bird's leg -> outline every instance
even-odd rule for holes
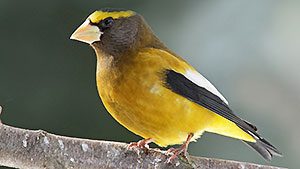
[[[191,140],[194,135],[193,133],[190,133],[187,138],[184,144],[183,144],[178,148],[177,149],[173,148],[168,149],[167,151],[168,155],[170,153],[172,153],[172,155],[169,159],[168,157],[167,163],[170,163],[182,153],[183,153],[183,156],[186,157],[187,153],[188,146]]]
[[[149,149],[149,145],[147,144],[149,144],[154,141],[153,140],[152,138],[147,138],[149,139],[144,139],[137,142],[134,142],[130,143],[128,147],[130,148],[133,147],[137,147],[143,149]]]

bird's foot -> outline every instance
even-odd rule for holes
[[[189,134],[185,143],[183,144],[178,148],[171,148],[166,151],[167,156],[168,155],[172,154],[171,157],[169,157],[167,161],[166,162],[166,163],[170,163],[174,160],[180,155],[182,154],[183,158],[187,159],[187,153],[188,145],[190,141],[193,136],[192,132],[191,134]]]
[[[149,149],[149,145],[147,144],[149,144],[154,141],[150,138],[147,139],[144,139],[137,142],[133,142],[128,145],[128,148],[131,148],[136,147],[142,149]]]
[[[181,155],[185,158],[187,158],[187,153],[186,149],[187,149],[185,144],[184,143],[181,147],[177,148],[171,148],[166,151],[167,156],[168,155],[172,155],[167,159],[166,163],[170,163],[176,159],[176,157],[177,159],[179,155]]]

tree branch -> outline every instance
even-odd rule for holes
[[[192,164],[188,164],[180,160],[176,160],[171,164],[166,164],[165,162],[168,157],[160,150],[151,149],[146,152],[134,148],[128,149],[127,144],[114,142],[90,140],[54,135],[41,130],[27,130],[0,124],[0,165],[17,168],[48,168],[52,169],[63,168],[81,168],[85,169],[104,168],[198,168],[205,169],[246,168],[252,169],[256,168],[263,169],[278,169],[280,168],[248,163],[198,157],[191,157]]]

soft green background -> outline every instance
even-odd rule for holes
[[[173,50],[187,60],[209,79],[225,95],[231,106],[241,117],[257,125],[261,134],[279,148],[284,153],[284,158],[276,158],[269,164],[294,168],[298,168],[300,152],[299,146],[300,80],[300,1],[259,0],[249,1],[232,0],[226,1],[193,1],[153,0],[149,1],[133,0],[64,1],[60,0],[44,1],[30,1],[0,0],[0,104],[4,109],[1,119],[5,124],[32,129],[42,129],[56,134],[86,138],[109,140],[127,142],[136,141],[140,138],[119,125],[105,110],[97,94],[95,83],[95,58],[93,50],[85,44],[69,40],[69,36],[80,23],[94,10],[104,7],[115,7],[132,9],[140,13],[144,16],[158,36]],[[190,154],[200,156],[246,161],[264,164],[268,164],[257,154],[240,141],[211,134],[205,134],[196,143],[192,143],[189,149]]]

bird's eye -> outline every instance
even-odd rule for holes
[[[111,27],[114,21],[112,17],[108,17],[110,18],[107,18],[103,20],[99,23],[99,26],[101,30],[104,30]]]

